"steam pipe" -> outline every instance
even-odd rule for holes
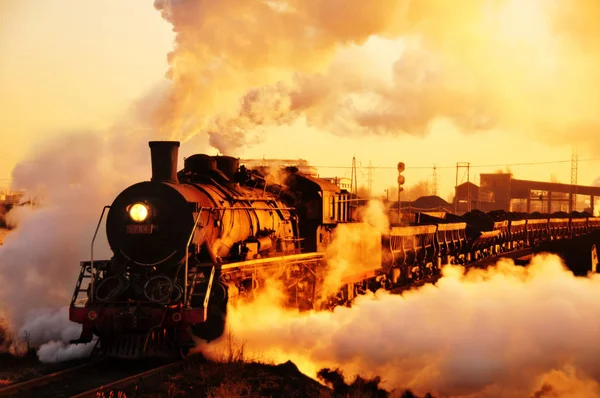
[[[151,152],[151,156],[152,176],[151,181],[156,182],[161,182],[178,183],[177,170],[178,149],[181,144],[177,141],[150,141],[149,145]]]

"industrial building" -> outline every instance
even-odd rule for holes
[[[559,211],[569,212],[574,211],[587,211],[594,214],[596,197],[600,196],[600,187],[596,187],[549,182],[545,182],[515,179],[511,173],[493,173],[489,174],[480,174],[480,186],[467,182],[456,186],[454,203],[455,211],[461,213],[475,209],[484,211],[501,210],[508,211],[553,213]],[[586,197],[584,201],[576,202],[576,199],[582,195]]]

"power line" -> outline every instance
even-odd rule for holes
[[[480,168],[503,167],[523,166],[542,165],[552,164],[571,163],[571,159],[567,160],[548,161],[538,162],[532,162],[510,163],[479,165],[471,165],[470,168]],[[318,168],[341,169],[348,169],[352,167],[346,166],[339,166],[317,165],[312,165],[310,166]],[[356,166],[356,168],[360,168],[383,169],[397,169],[393,166]],[[431,166],[407,166],[406,169],[431,169]],[[595,161],[600,161],[600,158],[591,158],[587,159],[579,159],[578,162]],[[456,165],[451,166],[437,166],[437,169],[455,169]]]

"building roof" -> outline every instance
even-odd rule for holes
[[[475,187],[478,188],[479,188],[479,186],[471,182],[465,182],[463,183],[458,185],[457,187],[461,187],[470,185]]]
[[[511,185],[513,189],[524,189],[541,190],[545,191],[569,193],[571,192],[571,184],[544,182],[527,180],[511,179]],[[589,195],[600,196],[600,187],[577,185],[576,188],[576,193],[582,195]]]

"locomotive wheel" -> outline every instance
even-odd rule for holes
[[[181,298],[183,294],[183,290],[181,286],[176,284],[175,283],[169,302],[172,303],[178,302]]]
[[[145,284],[144,289],[144,293],[147,299],[154,302],[159,302],[168,301],[172,294],[175,286],[172,280],[165,276],[158,275],[153,277]]]
[[[102,279],[95,290],[96,301],[97,300],[101,302],[119,299],[117,298],[126,291],[129,285],[127,280],[121,276],[109,276],[109,277]]]

